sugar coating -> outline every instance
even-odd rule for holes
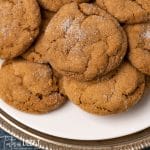
[[[61,25],[60,24],[61,28],[65,31],[63,32],[67,32],[68,28],[70,27],[72,23],[72,19],[68,18],[67,19],[63,21]]]
[[[150,29],[148,30],[143,34],[144,36],[144,38],[148,38],[149,40],[150,36]]]

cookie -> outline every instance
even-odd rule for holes
[[[23,53],[31,44],[39,33],[39,28],[41,19],[40,16],[40,12],[39,7],[36,1],[37,0],[8,0],[1,0],[0,3],[0,51],[0,56],[1,58],[10,59],[19,55]]]
[[[80,107],[84,110],[91,113],[101,115],[105,115],[114,114],[126,111],[127,110],[138,102],[143,94],[145,88],[145,84],[144,75],[135,68],[130,64],[128,62],[124,62],[118,69],[110,74],[109,74],[102,79],[98,81],[88,82],[81,82],[70,78],[64,77],[61,84],[66,94],[69,98],[74,103]]]
[[[50,11],[54,11],[55,12],[59,10],[63,5],[73,2],[82,3],[83,2],[87,2],[90,0],[38,0],[39,4],[44,8]]]
[[[43,55],[44,59],[50,63],[56,71],[63,75],[69,76],[79,80],[91,80],[97,77],[97,76],[101,76],[109,72],[114,69],[119,65],[123,58],[126,52],[127,43],[126,36],[123,30],[117,21],[107,13],[95,5],[84,3],[79,5],[76,3],[70,3],[72,4],[67,4],[60,9],[55,15],[50,22],[46,29],[44,36],[44,44],[45,48],[41,49],[40,48],[35,51]]]
[[[122,23],[132,24],[136,23],[140,23],[150,21],[150,1],[148,0],[96,0],[96,3],[102,8],[107,11],[115,17]]]
[[[20,60],[15,60],[10,62],[3,65],[1,70],[0,71],[0,96],[2,100],[14,107],[22,111],[24,111],[30,113],[40,113],[38,114],[46,113],[55,109],[59,107],[64,103],[65,99],[65,97],[60,93],[59,92],[59,88],[57,79],[54,75],[52,70],[48,65],[33,63],[28,62],[24,60],[18,59]]]
[[[46,63],[46,61],[45,61],[40,53],[36,52],[36,49],[42,49],[42,43],[43,35],[48,24],[51,19],[54,15],[55,13],[45,10],[42,10],[41,12],[42,16],[42,20],[40,29],[40,33],[37,38],[36,40],[30,48],[23,54],[22,55],[23,58],[31,62],[44,63]]]
[[[129,44],[129,52],[128,57],[133,66],[134,66],[139,70],[145,74],[150,75],[150,23],[146,23],[144,24],[140,24],[130,25],[126,27],[125,28],[125,29],[127,33]]]

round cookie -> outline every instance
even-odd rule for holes
[[[137,70],[131,65],[127,62],[124,62],[116,71],[112,72],[99,81],[87,82],[82,82],[65,77],[63,79],[61,85],[64,90],[65,93],[69,98],[74,103],[80,107],[84,110],[91,113],[101,115],[106,115],[118,113],[122,112],[127,110],[138,102],[143,94],[145,88],[145,84],[144,75]]]
[[[127,43],[126,36],[123,30],[117,21],[106,12],[95,5],[84,3],[79,5],[76,3],[70,3],[72,4],[67,4],[60,9],[55,15],[47,27],[44,36],[44,41],[43,45],[45,46],[44,50],[42,49],[37,49],[36,51],[41,54],[44,55],[44,59],[48,61],[56,70],[63,75],[69,76],[79,80],[91,80],[97,77],[97,76],[101,76],[109,72],[114,69],[119,65],[123,58],[126,52]]]
[[[0,98],[1,98],[6,102],[12,106],[22,111],[24,111],[30,113],[40,113],[40,114],[49,112],[59,107],[64,103],[65,99],[63,95],[59,93],[59,89],[58,82],[56,78],[53,73],[52,69],[47,65],[32,63],[19,59],[21,60],[15,60],[7,63],[3,65],[1,70],[0,71]]]
[[[44,33],[47,26],[50,20],[51,20],[55,13],[45,10],[41,10],[42,20],[40,29],[40,33],[37,38],[35,42],[33,44],[28,50],[28,51],[23,54],[22,55],[23,58],[31,62],[44,63],[46,63],[46,61],[45,61],[40,53],[36,52],[36,49],[42,49],[42,45],[43,47],[42,42]]]
[[[39,32],[39,28],[41,20],[39,7],[36,1],[37,0],[8,0],[1,0],[0,3],[0,51],[0,57],[6,59],[10,59],[19,55],[25,51],[32,43],[38,34]]]
[[[107,11],[115,17],[122,23],[129,23],[127,24],[140,23],[150,21],[150,0],[96,0],[96,2],[99,6]]]
[[[133,66],[134,66],[139,70],[145,74],[150,75],[150,23],[144,23],[146,24],[142,24],[130,25],[126,27],[125,28],[125,29],[127,33],[129,44],[129,52],[128,57]]]
[[[82,3],[83,2],[87,2],[90,0],[38,0],[39,4],[44,8],[50,11],[54,11],[55,12],[59,10],[63,5],[73,2]]]

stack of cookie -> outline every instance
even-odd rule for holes
[[[150,69],[150,0],[138,0],[134,1],[128,0],[99,0],[95,1],[85,0],[22,0],[2,1],[0,2],[0,57],[6,60],[2,66],[0,73],[0,97],[9,104],[23,111],[31,113],[45,113],[60,107],[66,101],[66,97],[85,111],[95,114],[102,115],[106,115],[118,113],[125,111],[136,104],[142,97],[145,90],[145,75],[149,83]]]

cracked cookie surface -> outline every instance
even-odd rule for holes
[[[54,11],[55,12],[59,10],[63,5],[73,2],[82,3],[83,2],[87,2],[90,0],[38,0],[39,4],[44,8],[50,11]]]
[[[36,37],[38,35],[40,23],[40,12],[39,7],[36,1],[37,0],[1,0],[0,3],[0,51],[0,57],[5,59],[9,59],[17,56],[24,52],[29,47]]]
[[[134,66],[139,70],[145,74],[149,75],[150,77],[150,23],[144,23],[146,24],[142,24],[130,25],[126,27],[125,28],[128,37],[129,45],[129,52],[128,57],[133,66]]]
[[[52,69],[47,65],[32,63],[20,59],[18,60],[14,60],[3,65],[1,70],[0,71],[0,97],[6,102],[12,106],[22,111],[24,111],[30,113],[46,113],[55,109],[59,107],[64,103],[65,99],[63,95],[59,93],[59,89],[57,81],[57,79],[54,75]]]
[[[76,3],[72,3],[64,6],[58,11],[52,19],[50,23],[47,27],[44,36],[44,40],[43,45],[46,47],[43,49],[37,49],[36,51],[44,56],[45,60],[47,60],[57,71],[63,75],[66,75],[75,78],[79,80],[91,80],[97,77],[97,76],[101,76],[109,72],[114,69],[119,65],[123,58],[126,52],[127,43],[125,34],[123,30],[117,21],[107,13],[95,5],[84,3],[79,5]]]
[[[45,30],[51,19],[54,15],[56,13],[45,10],[41,10],[42,22],[41,20],[40,32],[36,40],[30,48],[23,54],[22,55],[23,58],[31,62],[43,63],[47,63],[46,62],[40,53],[37,52],[36,49],[42,49],[42,45],[43,47],[42,43],[43,37]]]
[[[144,75],[135,68],[130,64],[128,62],[124,62],[117,70],[105,76],[98,81],[88,82],[82,82],[65,77],[63,79],[61,85],[65,93],[69,98],[73,102],[84,110],[88,112],[96,114],[103,115],[113,114],[125,111],[127,110],[138,102],[143,94],[145,87],[145,82]]]
[[[122,23],[129,23],[129,24],[145,22],[150,21],[150,1],[148,0],[96,0],[96,2],[99,6],[107,11],[115,17]]]

